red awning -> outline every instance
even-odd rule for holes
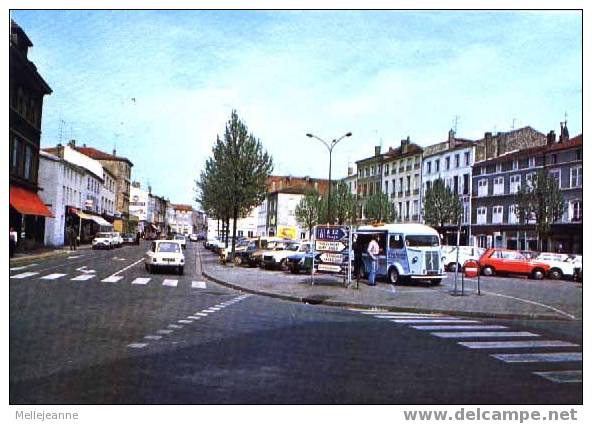
[[[54,216],[44,204],[37,194],[31,191],[15,186],[10,186],[10,205],[23,215],[32,215],[43,216],[53,218]]]

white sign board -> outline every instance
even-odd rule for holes
[[[343,255],[339,253],[322,253],[320,256],[320,260],[325,263],[341,264],[343,261]]]
[[[329,241],[321,241],[317,240],[315,243],[315,250],[319,251],[323,251],[340,252],[346,247],[343,243],[339,242]]]
[[[339,272],[341,271],[341,267],[337,265],[331,265],[323,264],[319,264],[318,266],[318,270],[321,271]]]

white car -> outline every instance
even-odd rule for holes
[[[446,270],[453,272],[458,267],[458,271],[462,271],[465,262],[469,260],[478,260],[485,251],[485,249],[471,246],[459,246],[458,253],[458,264],[457,261],[457,251],[456,246],[442,246],[442,262]]]
[[[295,242],[291,243],[287,243],[283,249],[274,250],[263,253],[262,261],[263,267],[267,268],[288,270],[288,265],[287,258],[297,253],[306,253],[311,250],[311,243],[307,242]]]
[[[184,235],[178,234],[174,236],[173,240],[178,242],[180,243],[182,248],[185,249],[186,249],[186,239]]]
[[[92,241],[92,249],[110,249],[114,248],[116,243],[113,237],[113,233],[107,232],[100,232],[95,235]]]
[[[123,244],[123,239],[120,233],[118,232],[111,232],[115,247],[121,247]]]
[[[189,237],[190,241],[195,242],[199,241],[198,240],[198,235],[194,233],[192,234],[190,234]]]
[[[546,275],[553,279],[558,279],[567,278],[571,279],[575,278],[575,269],[577,265],[567,254],[563,254],[543,252],[536,256],[536,261],[548,264],[550,268]],[[581,268],[581,261],[580,266]]]
[[[155,269],[164,268],[175,269],[181,276],[184,272],[185,258],[180,243],[174,240],[157,240],[151,242],[150,250],[145,253],[145,267],[148,272],[152,273]]]

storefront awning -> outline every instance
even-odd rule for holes
[[[54,217],[50,210],[44,204],[37,194],[33,192],[17,186],[10,186],[10,205],[23,215],[34,215],[52,218]]]
[[[101,226],[106,226],[110,227],[114,226],[103,218],[99,216],[88,214],[73,208],[69,209],[78,216],[83,219],[87,220],[91,220]]]

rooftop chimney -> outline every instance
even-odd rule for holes
[[[73,139],[69,141],[68,144],[69,146],[74,148],[76,144],[75,140]]]
[[[406,154],[408,150],[408,146],[410,142],[410,138],[409,135],[406,139],[402,139],[401,142],[401,150],[402,154]]]
[[[448,133],[448,145],[449,149],[452,149],[455,145],[455,134],[454,130],[450,129]]]
[[[375,146],[375,156],[379,156],[381,153],[381,146]]]
[[[116,156],[116,149],[113,149],[113,153],[112,151],[113,156]]]
[[[548,146],[556,143],[556,136],[554,131],[552,129],[547,135],[547,144]]]
[[[353,166],[349,165],[351,166],[348,166],[348,176],[350,176],[354,174],[354,170]]]
[[[560,123],[561,129],[559,140],[559,143],[567,142],[569,139],[569,132],[567,126],[567,122],[562,122]]]

